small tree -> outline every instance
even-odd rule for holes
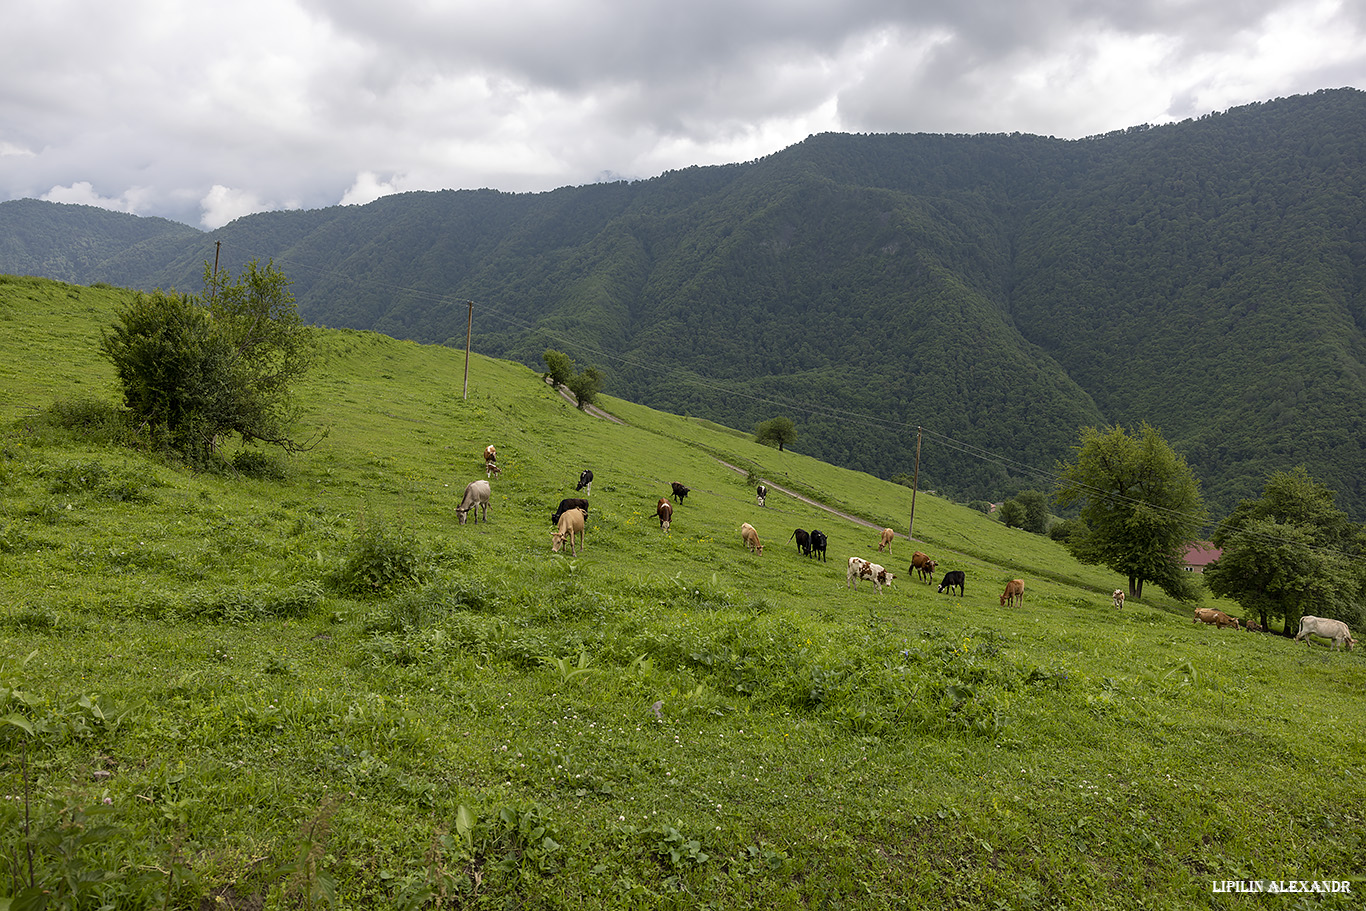
[[[1049,518],[1049,505],[1047,496],[1039,491],[1031,490],[1025,490],[1018,494],[1015,499],[1022,509],[1024,514],[1020,527],[1029,532],[1041,535],[1047,533]]]
[[[783,417],[777,417],[763,422],[756,426],[755,433],[755,440],[766,445],[777,445],[780,451],[784,450],[785,445],[789,445],[794,442],[797,436],[795,426],[789,418]]]
[[[548,371],[543,375],[543,379],[548,379],[557,387],[568,385],[574,374],[575,365],[573,359],[564,353],[553,349],[547,349],[542,356]]]
[[[117,322],[103,334],[101,350],[114,364],[129,409],[193,464],[207,464],[225,434],[236,433],[246,442],[267,442],[293,451],[304,448],[290,437],[287,429],[294,415],[291,391],[295,381],[306,373],[312,358],[311,338],[298,317],[287,279],[270,263],[262,269],[254,260],[238,280],[224,272],[216,280],[205,266],[206,303],[189,296],[159,291],[137,295],[128,306],[116,312]]]
[[[589,367],[571,377],[565,385],[576,397],[578,409],[583,410],[588,405],[593,403],[603,384],[603,377],[595,368]]]

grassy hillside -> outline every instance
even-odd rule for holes
[[[890,591],[845,587],[847,556],[876,557],[874,530],[780,493],[758,508],[751,481],[723,461],[845,513],[905,531],[910,490],[754,443],[722,428],[606,398],[620,425],[576,412],[523,366],[474,357],[464,400],[462,354],[355,331],[320,331],[321,365],[302,391],[309,426],[329,433],[274,480],[191,472],[67,429],[118,395],[96,340],[123,291],[0,277],[0,775],[0,909],[31,880],[24,831],[33,847],[33,876],[61,907],[209,907],[856,908],[1247,907],[1247,896],[1213,892],[1216,880],[1357,880],[1322,906],[1347,907],[1360,898],[1366,842],[1366,658],[1195,625],[1161,595],[1115,612],[1107,595],[1119,580],[1074,561],[1055,545],[924,493],[915,499],[917,546],[967,574],[966,596],[953,598],[904,575],[913,545],[897,539]],[[595,471],[586,546],[581,556],[551,555],[549,513],[586,466]],[[503,467],[486,523],[458,526],[454,508],[492,441]],[[830,562],[804,560],[786,540],[796,526],[828,532]],[[676,479],[693,488],[664,535],[652,509]],[[1004,609],[996,596],[1011,577],[1026,580],[1025,607]],[[346,591],[359,577],[414,579],[362,597]],[[737,528],[749,520],[767,545],[761,557],[742,549]]]

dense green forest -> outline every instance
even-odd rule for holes
[[[274,258],[292,280],[302,315],[315,323],[464,346],[468,301],[474,301],[474,348],[536,367],[548,347],[605,371],[608,391],[623,398],[745,429],[781,413],[797,422],[797,450],[887,478],[914,470],[918,427],[922,441],[921,484],[964,499],[1002,497],[1024,488],[1046,488],[1085,425],[1152,423],[1190,463],[1215,518],[1259,491],[1269,474],[1301,464],[1335,491],[1354,520],[1366,519],[1363,407],[1366,381],[1366,92],[1339,89],[1247,106],[1185,122],[1069,141],[1026,135],[821,135],[749,164],[672,171],[657,178],[518,195],[486,190],[403,193],[362,206],[251,215],[208,235],[169,222],[31,201],[0,203],[0,271],[83,282],[196,290],[216,240],[233,269],[252,258]]]

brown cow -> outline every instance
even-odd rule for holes
[[[927,554],[917,551],[913,555],[910,567],[908,572],[918,572],[921,580],[932,584],[937,565],[937,561],[931,560]]]
[[[754,553],[762,556],[763,547],[755,529],[748,523],[743,523],[740,530],[743,544]]]
[[[1221,611],[1209,608],[1195,608],[1194,613],[1193,624],[1201,622],[1214,625],[1221,629],[1230,626],[1236,629],[1240,628],[1237,620]]]
[[[496,461],[496,448],[491,444],[486,447],[484,454],[486,465],[486,477],[497,477],[501,475],[501,470]]]
[[[890,555],[891,544],[894,538],[895,534],[894,530],[890,528],[883,528],[880,534],[880,540],[877,551],[881,552],[885,549]]]
[[[1008,582],[1004,591],[1000,598],[1000,603],[1003,607],[1008,604],[1011,606],[1022,605],[1024,584],[1022,579],[1015,579]]]
[[[670,527],[673,508],[667,499],[661,498],[658,500],[656,513],[662,530],[668,531]]]
[[[559,552],[566,538],[569,539],[572,554],[576,557],[584,541],[585,511],[579,508],[574,508],[565,511],[560,517],[557,530],[552,533],[552,552]],[[574,537],[576,532],[578,536],[578,545],[575,544]]]
[[[1112,601],[1115,608],[1123,608],[1125,600],[1125,591],[1117,589],[1112,592]]]

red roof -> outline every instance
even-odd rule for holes
[[[1202,568],[1219,559],[1222,555],[1222,551],[1208,542],[1200,542],[1195,544],[1188,545],[1183,561],[1186,566]]]

